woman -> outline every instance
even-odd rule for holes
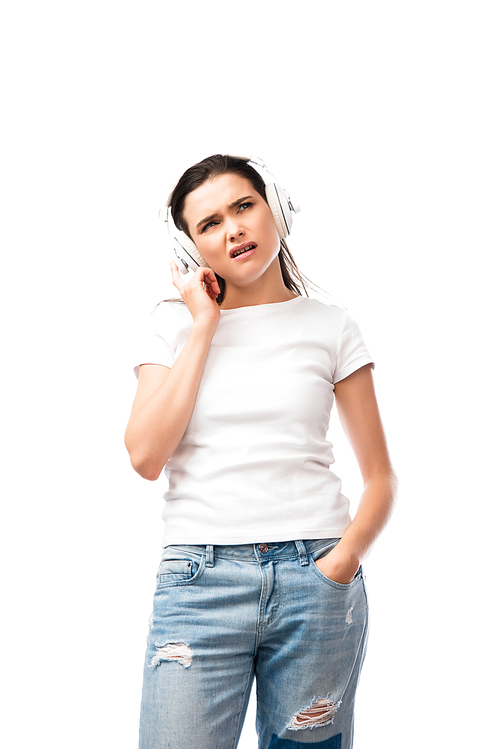
[[[288,749],[312,742],[322,749],[351,747],[355,691],[365,651],[368,624],[366,598],[361,563],[391,514],[396,482],[389,458],[373,387],[372,362],[355,323],[344,310],[301,295],[304,284],[285,243],[294,208],[286,194],[259,163],[228,156],[213,156],[186,170],[170,196],[167,216],[180,261],[197,269],[185,285],[174,263],[171,277],[184,302],[162,302],[155,310],[138,364],[138,390],[125,436],[133,468],[142,476],[155,481],[165,466],[169,484],[164,511],[165,531],[145,664],[140,736],[140,749],[234,749],[237,745],[254,676],[257,682],[257,727],[260,749]],[[333,458],[326,436],[334,392],[339,415],[360,467],[365,486],[355,518],[351,521],[348,501],[341,493],[340,481],[330,469]]]

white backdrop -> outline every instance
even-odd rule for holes
[[[122,439],[136,384],[131,371],[135,331],[157,302],[171,294],[165,231],[156,214],[183,168],[217,151],[261,156],[302,207],[289,244],[301,269],[352,311],[376,360],[376,389],[401,489],[397,512],[365,565],[372,615],[371,638],[357,705],[356,749],[492,746],[496,733],[497,619],[494,606],[498,504],[498,350],[499,60],[497,3],[481,1],[275,2],[135,2],[110,0],[19,2],[2,11],[0,49],[3,70],[1,159],[3,512],[2,537],[2,677],[5,681],[3,745],[14,749],[48,744],[54,749],[136,748],[143,654],[160,550],[163,477],[151,484],[133,474]],[[346,493],[356,502],[361,480],[335,423],[332,436]],[[256,749],[255,734],[249,717],[240,747]]]

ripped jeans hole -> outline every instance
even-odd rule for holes
[[[193,654],[189,645],[184,642],[175,642],[171,643],[165,643],[161,645],[157,645],[157,653],[152,659],[148,667],[155,667],[159,665],[161,661],[175,661],[179,663],[185,668],[187,668],[191,666]]]
[[[313,728],[323,726],[327,724],[332,723],[336,712],[340,705],[341,701],[335,703],[328,697],[323,698],[314,699],[309,707],[301,709],[292,719],[288,725],[288,729],[293,730],[299,730],[307,728]]]

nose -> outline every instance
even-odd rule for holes
[[[244,230],[237,218],[227,222],[227,236],[230,241],[235,241],[235,239],[240,237],[244,235]]]

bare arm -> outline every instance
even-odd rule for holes
[[[192,279],[183,286],[175,266],[172,272],[173,281],[187,305],[193,317],[193,324],[186,344],[171,369],[160,365],[145,364],[140,367],[138,388],[125,434],[125,443],[134,469],[143,477],[155,481],[182,438],[192,415],[207,355],[220,318],[220,311],[214,299],[220,291],[213,271],[207,268],[200,268]]]
[[[390,460],[375,394],[371,367],[366,365],[335,385],[337,407],[341,423],[355,454],[363,477],[364,487],[357,513],[338,545],[326,556],[316,562],[317,566],[331,579],[344,584],[352,580],[359,566],[390,517],[396,497],[397,481]]]

